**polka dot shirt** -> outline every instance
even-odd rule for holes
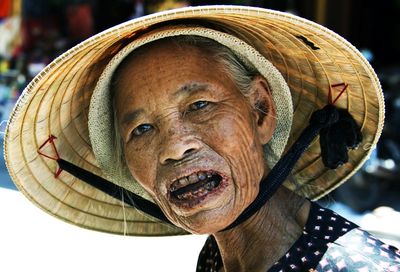
[[[397,248],[385,244],[372,236],[367,232],[360,229],[353,223],[348,221],[331,210],[322,207],[315,203],[312,203],[310,213],[302,234],[285,255],[268,270],[269,272],[300,271],[320,271],[333,272],[356,271],[363,272],[386,271],[391,272],[400,271],[400,252]],[[223,264],[217,244],[212,235],[207,240],[199,255],[197,267],[198,272],[206,272],[222,271]]]

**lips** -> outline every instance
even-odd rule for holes
[[[176,201],[183,202],[190,202],[204,198],[206,196],[217,188],[220,184],[222,180],[222,176],[218,173],[214,171],[199,171],[178,179],[173,182],[170,187],[170,194],[172,198]]]

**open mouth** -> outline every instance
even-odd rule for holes
[[[170,193],[172,197],[176,200],[183,201],[190,201],[205,197],[209,193],[216,189],[220,184],[223,179],[221,175],[216,172],[210,171],[199,171],[188,176],[184,177],[178,179],[173,182],[170,188]]]

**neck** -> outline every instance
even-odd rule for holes
[[[262,208],[249,219],[232,229],[214,234],[216,240],[221,254],[225,272],[232,271],[266,271],[287,252],[294,243],[300,236],[307,219],[310,206],[310,203],[305,199],[296,195],[282,186]]]

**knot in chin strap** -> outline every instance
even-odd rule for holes
[[[331,169],[335,169],[347,162],[348,162],[348,149],[356,149],[362,140],[362,134],[360,128],[350,113],[346,110],[337,108],[332,105],[328,105],[323,109],[328,108],[325,110],[333,113],[334,117],[330,118],[335,121],[321,129],[320,134],[320,143],[322,160],[325,166]]]
[[[339,109],[332,104],[328,104],[323,108],[316,111],[311,116],[309,125],[306,127],[297,140],[287,152],[276,164],[271,170],[265,179],[261,180],[259,193],[256,198],[242,213],[234,222],[222,231],[228,230],[235,227],[246,220],[259,210],[270,198],[283,183],[287,178],[297,161],[317,135],[320,134],[320,138],[321,154],[324,165],[332,169],[336,168],[344,163],[348,161],[348,148],[354,148],[362,141],[362,135],[359,127],[353,118],[347,110]]]
[[[311,126],[312,125],[317,126],[318,124],[322,126],[322,127],[326,127],[330,126],[338,121],[339,117],[338,110],[334,105],[329,104],[324,107],[324,108],[317,110],[312,114],[309,122]]]

